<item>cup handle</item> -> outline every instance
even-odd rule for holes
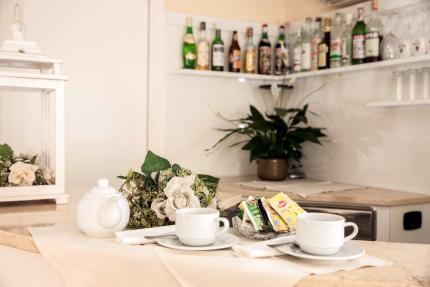
[[[217,219],[219,220],[218,221],[223,223],[223,227],[217,232],[217,235],[222,234],[227,232],[229,228],[229,222],[227,218],[221,217]]]
[[[352,222],[346,222],[345,225],[345,227],[351,226],[355,230],[353,230],[352,234],[351,234],[348,236],[344,238],[344,242],[348,241],[354,238],[358,233],[358,228],[357,224],[356,224]]]

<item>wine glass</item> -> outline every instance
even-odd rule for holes
[[[398,39],[393,33],[393,18],[397,17],[397,14],[396,14],[386,17],[383,18],[384,23],[383,28],[384,26],[384,36],[381,44],[382,56],[383,60],[385,60],[394,59],[399,57],[399,46],[400,44]]]
[[[426,24],[425,21],[426,13],[425,11],[421,12],[419,11],[415,13],[414,13],[410,20],[411,27],[411,31],[415,32],[410,34],[412,34],[411,49],[411,56],[418,56],[423,55],[426,53],[428,40],[426,38],[425,29],[424,29]]]
[[[403,13],[398,21],[399,39],[398,53],[400,58],[405,58],[411,56],[411,34],[410,36],[411,28],[411,15],[409,14]]]

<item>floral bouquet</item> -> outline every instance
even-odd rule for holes
[[[16,156],[10,146],[6,144],[2,144],[0,147],[0,187],[17,186],[47,185],[55,184],[55,178],[52,170],[43,166],[38,155],[25,155],[21,154]]]
[[[125,180],[119,191],[124,194],[128,201],[130,206],[130,213],[129,228],[145,228],[168,225],[174,224],[177,209],[189,207],[218,208],[218,204],[216,196],[219,179],[208,175],[196,174],[187,169],[183,168],[177,164],[172,164],[167,160],[149,151],[146,156],[140,172],[130,170],[127,175],[118,177]]]

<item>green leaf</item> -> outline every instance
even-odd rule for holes
[[[177,174],[178,176],[178,172],[182,169],[181,168],[178,164],[173,164],[172,166],[172,170],[176,176]]]
[[[11,160],[13,157],[13,153],[14,153],[11,147],[7,144],[3,144],[1,145],[0,146],[0,158],[2,158],[7,160]]]
[[[146,154],[145,160],[141,168],[142,173],[145,175],[150,176],[152,172],[158,172],[170,168],[171,166],[170,162],[166,159],[161,157],[150,151],[148,151],[147,156]]]

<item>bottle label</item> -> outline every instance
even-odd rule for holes
[[[224,67],[225,61],[224,45],[220,44],[214,44],[213,47],[213,54],[212,65],[218,67]]]
[[[266,46],[264,46],[259,48],[259,73],[262,74],[270,74],[271,72],[271,48]]]
[[[319,68],[323,68],[327,67],[327,58],[328,48],[327,44],[323,43],[321,43],[318,48],[318,66]]]
[[[275,74],[278,75],[285,74],[287,70],[286,67],[290,66],[289,65],[288,51],[286,49],[282,42],[281,47],[276,48],[275,53]]]
[[[293,53],[293,68],[294,72],[300,72],[302,67],[301,63],[302,59],[302,48],[300,45],[299,47],[295,47]]]
[[[366,34],[365,39],[365,56],[368,57],[379,57],[380,45],[379,33],[377,32],[370,32]]]
[[[208,67],[209,65],[209,47],[207,44],[207,43],[202,42],[201,44],[200,42],[197,48],[198,49],[197,56],[197,66],[202,67]]]
[[[184,38],[184,42],[190,44],[194,44],[195,42],[193,35],[194,34],[185,34]]]
[[[229,61],[233,69],[240,69],[241,67],[241,54],[240,50],[232,50],[234,51],[230,54]]]
[[[365,39],[364,35],[354,35],[353,38],[353,59],[364,59],[365,57],[365,49],[364,45]]]
[[[255,49],[249,49],[246,51],[245,64],[245,71],[248,72],[255,72],[256,65],[255,56]]]
[[[196,54],[190,51],[185,54],[185,59],[189,61],[194,61],[196,58]]]
[[[318,46],[321,41],[319,40],[321,39],[315,39],[312,41],[311,50],[311,70],[317,70],[318,68]]]
[[[336,61],[340,61],[341,59],[341,40],[340,38],[336,38],[331,41],[330,52],[330,59]]]
[[[303,43],[302,46],[302,53],[301,66],[302,70],[310,70],[311,66],[311,44],[309,43]]]

